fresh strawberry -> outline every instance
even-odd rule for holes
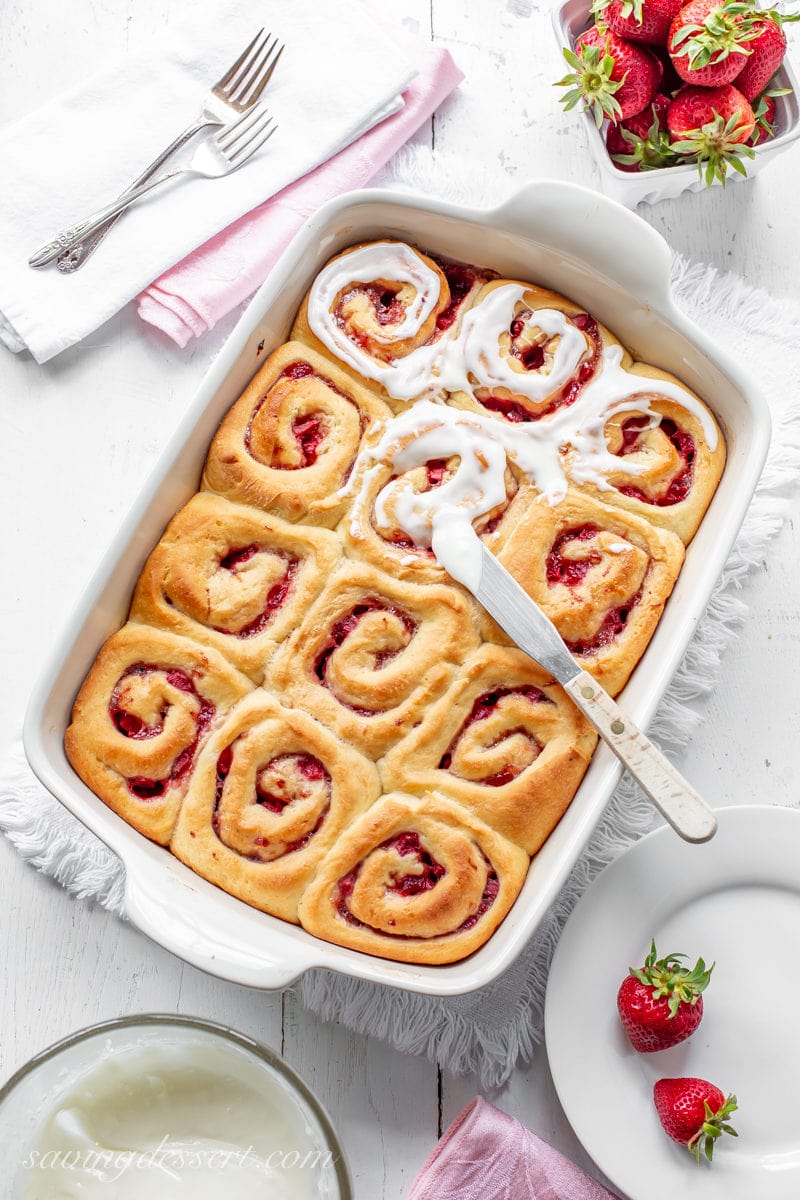
[[[750,53],[741,72],[736,76],[736,87],[749,101],[753,101],[768,85],[785,56],[787,43],[785,34],[781,26],[783,18],[776,12],[764,12],[757,15],[754,25],[756,35],[749,44]]]
[[[715,87],[733,81],[741,71],[750,52],[749,42],[758,36],[752,5],[743,0],[689,0],[674,18],[668,35],[667,46],[677,72],[686,82],[702,86]]]
[[[594,0],[592,11],[597,19],[619,36],[628,40],[656,45],[664,45],[672,20],[682,5],[683,0]]]
[[[702,1019],[703,1007],[702,992],[709,982],[713,966],[707,969],[701,957],[690,971],[682,964],[683,954],[672,954],[658,960],[654,939],[642,968],[631,968],[617,991],[617,1006],[621,1022],[635,1050],[642,1052],[652,1052],[664,1049],[683,1041],[693,1033]]]
[[[687,1148],[699,1163],[702,1152],[711,1162],[715,1141],[723,1133],[739,1136],[726,1119],[738,1108],[736,1095],[731,1094],[726,1098],[718,1087],[708,1081],[694,1077],[672,1079],[666,1078],[656,1081],[653,1091],[654,1102],[662,1126],[670,1138]]]
[[[674,164],[678,158],[672,149],[667,131],[666,115],[670,104],[670,97],[658,93],[653,102],[640,113],[617,125],[609,124],[606,133],[606,146],[609,154],[620,169],[630,172],[646,171]]]
[[[781,95],[790,94],[791,89],[785,88],[775,88],[763,93],[752,106],[755,118],[755,127],[748,144],[754,147],[775,136],[775,129],[776,107],[775,98]]]
[[[673,150],[679,155],[697,162],[701,175],[709,185],[717,177],[724,185],[729,167],[746,176],[743,157],[753,158],[754,150],[748,143],[755,126],[755,115],[749,103],[732,84],[713,88],[687,86],[677,93],[668,110],[667,119]]]
[[[663,69],[661,64],[649,50],[625,41],[613,33],[592,27],[577,39],[575,50],[564,49],[564,57],[573,70],[556,84],[570,89],[561,99],[567,110],[574,108],[580,101],[584,101],[593,114],[599,129],[605,116],[615,123],[641,112],[653,99],[657,91]]]

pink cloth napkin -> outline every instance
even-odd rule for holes
[[[272,266],[308,216],[327,200],[346,191],[363,186],[415,132],[464,77],[447,51],[421,45],[417,38],[413,55],[420,72],[403,95],[404,107],[327,162],[235,222],[160,276],[138,299],[138,311],[143,320],[163,330],[182,348],[193,337],[202,335],[261,286]]]
[[[469,1103],[448,1129],[422,1168],[411,1189],[407,1200],[618,1200],[613,1195],[516,1120],[479,1097]]]

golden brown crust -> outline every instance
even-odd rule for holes
[[[528,867],[528,856],[462,807],[436,794],[414,797],[397,793],[384,796],[345,832],[323,862],[300,902],[299,914],[302,927],[328,941],[380,957],[409,962],[441,964],[460,960],[480,947],[500,924],[520,891]]]
[[[562,501],[552,507],[540,501],[531,503],[530,489],[522,487],[518,496],[520,517],[497,556],[552,621],[578,661],[613,697],[622,689],[651,638],[682,565],[685,550],[678,537],[620,509],[604,505],[576,491],[570,491]],[[495,640],[508,641],[494,625]]]
[[[255,907],[296,924],[298,900],[322,859],[349,823],[376,800],[381,791],[375,766],[303,711],[285,708],[261,688],[238,705],[209,740],[199,760],[169,845],[173,853],[197,873]]]
[[[430,584],[420,586],[399,581],[368,565],[346,563],[338,570],[298,628],[277,650],[267,670],[267,684],[310,712],[368,756],[378,758],[411,729],[430,701],[442,693],[452,678],[456,666],[479,642],[476,611],[452,586]]]
[[[338,502],[333,495],[346,484],[363,435],[373,422],[390,417],[390,412],[373,393],[359,386],[342,368],[305,346],[289,343],[274,351],[223,420],[211,444],[203,475],[202,487],[233,500],[265,509],[287,520],[334,527],[344,510],[345,501]]]
[[[210,493],[197,493],[173,519],[145,565],[133,596],[130,619],[166,628],[212,647],[257,683],[262,681],[266,662],[275,647],[296,625],[341,557],[341,548],[335,536],[326,530],[292,524],[248,506],[235,504]]]
[[[67,757],[80,777],[104,802],[141,833],[162,844],[168,843],[200,749],[234,704],[251,690],[253,685],[214,650],[168,632],[132,622],[113,635],[101,649],[76,698],[65,742]]]
[[[685,384],[674,376],[653,366],[638,362],[627,367],[628,372],[644,377],[642,399],[649,402],[647,407],[662,418],[662,422],[635,433],[634,425],[645,425],[650,421],[646,413],[628,410],[616,414],[605,424],[606,440],[610,453],[620,456],[620,469],[606,474],[610,489],[601,490],[591,482],[581,484],[582,491],[604,502],[624,509],[678,535],[686,545],[691,541],[717,488],[726,461],[726,445],[720,429],[711,412]],[[700,420],[686,407],[659,395],[658,381],[676,384],[689,394],[705,413],[717,436],[716,447],[711,449]],[[623,464],[637,469],[637,475],[625,470]]]
[[[597,740],[597,735],[560,686],[522,651],[484,643],[461,667],[456,680],[440,700],[430,706],[419,726],[413,730],[378,763],[384,787],[424,795],[434,790],[455,800],[531,855],[537,851],[566,810],[588,765]]]

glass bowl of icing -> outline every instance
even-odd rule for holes
[[[0,1090],[0,1126],[3,1132],[7,1200],[175,1200],[191,1196],[191,1200],[259,1200],[352,1200],[352,1190],[342,1149],[327,1113],[304,1083],[275,1052],[242,1034],[214,1023],[183,1016],[154,1014],[128,1017],[97,1024],[62,1040],[29,1060]]]

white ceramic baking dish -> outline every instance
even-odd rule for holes
[[[600,172],[600,187],[604,193],[631,207],[641,202],[652,203],[665,199],[672,199],[686,191],[705,191],[707,186],[695,165],[675,166],[644,172],[625,172],[617,166],[608,153],[603,132],[598,129],[591,113],[585,107],[579,114],[590,150]],[[789,89],[788,95],[776,97],[775,136],[756,147],[754,158],[745,159],[746,177],[731,169],[725,182],[747,182],[768,162],[788,148],[800,135],[800,89],[797,78],[787,55],[775,76],[772,87]],[[590,0],[565,0],[554,8],[552,16],[556,38],[560,47],[572,47],[579,35],[590,25],[592,17]],[[721,186],[720,181],[715,179],[712,186]]]
[[[495,210],[470,210],[427,198],[371,190],[333,200],[310,219],[258,292],[207,375],[69,623],[31,701],[25,723],[25,746],[30,763],[43,784],[123,861],[126,871],[126,910],[130,921],[161,945],[196,966],[230,980],[267,989],[287,986],[310,968],[319,967],[424,993],[457,995],[487,984],[519,955],[560,888],[601,815],[621,773],[615,758],[601,745],[570,808],[532,864],[521,894],[504,922],[486,945],[466,960],[448,966],[418,966],[389,962],[325,943],[302,930],[257,911],[216,888],[127,826],[79,780],[64,755],[63,736],[75,694],[104,639],[124,621],[134,584],[147,555],[176,509],[196,490],[206,450],[219,421],[271,349],[284,341],[301,298],[321,265],[341,248],[360,240],[389,236],[409,240],[442,254],[492,267],[511,277],[531,280],[567,294],[612,328],[637,356],[674,372],[710,403],[724,427],[728,446],[727,468],[652,642],[624,692],[622,703],[643,727],[649,722],[705,607],[750,500],[768,448],[769,412],[748,376],[673,306],[669,285],[670,254],[666,242],[640,218],[605,197],[574,185],[546,181],[530,184]]]

